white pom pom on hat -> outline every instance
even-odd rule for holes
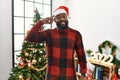
[[[69,9],[65,6],[59,6],[53,13],[53,15],[54,17],[58,15],[58,14],[65,13],[68,17],[69,15]]]

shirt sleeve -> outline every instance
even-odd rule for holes
[[[43,25],[42,21],[38,21],[40,22],[36,23],[28,33],[25,39],[26,40],[32,42],[43,42],[45,40],[46,36],[46,34],[44,30],[42,32],[41,29]]]
[[[80,66],[81,74],[85,74],[87,71],[87,64],[86,57],[83,44],[82,38],[81,34],[77,31],[75,44],[76,54],[77,52],[78,59]]]

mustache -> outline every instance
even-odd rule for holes
[[[61,22],[57,22],[56,24],[59,30],[64,30],[68,28],[68,21],[59,21]],[[63,25],[60,23],[65,22],[65,24]]]
[[[59,22],[58,23],[66,22],[65,23],[68,21],[61,21]]]
[[[62,22],[65,22],[66,25],[68,22],[69,21],[62,21],[64,20],[57,22],[57,24],[61,25]]]

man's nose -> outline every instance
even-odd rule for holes
[[[67,20],[63,17],[61,17],[60,20],[62,21]]]

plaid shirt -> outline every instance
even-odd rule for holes
[[[75,49],[78,56],[78,58],[80,65],[80,69],[82,74],[86,73],[86,57],[84,52],[84,48],[83,46],[81,34],[79,32],[68,27],[68,28],[69,29],[60,31],[56,28],[55,29],[51,29],[40,31],[40,30],[43,24],[40,20],[35,26],[31,29],[26,38],[27,41],[36,42],[41,42],[46,41],[46,48],[48,59],[48,65],[47,69],[46,80],[76,80],[76,73],[74,63],[74,51]]]

